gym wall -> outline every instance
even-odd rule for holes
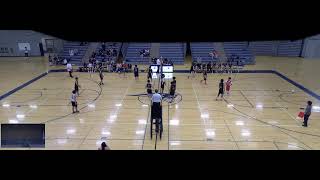
[[[30,47],[29,54],[31,56],[39,56],[41,55],[39,45],[39,43],[43,43],[44,49],[45,50],[46,50],[45,43],[45,39],[56,39],[56,38],[37,32],[29,30],[0,30],[0,56],[24,56],[24,50],[19,49],[19,43],[29,43]],[[57,47],[62,49],[64,47]],[[62,45],[59,46],[63,46],[63,43]]]

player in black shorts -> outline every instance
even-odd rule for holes
[[[191,74],[194,79],[195,74],[195,66],[196,65],[192,64],[190,70],[190,75],[188,76],[188,80]]]
[[[173,81],[171,82],[175,85],[173,86],[176,86],[176,77],[173,77]]]
[[[222,78],[219,84],[219,91],[216,99],[217,101],[220,94],[222,99],[223,98],[224,92],[224,81]]]
[[[152,95],[152,83],[151,85],[150,80],[148,80],[146,86],[148,96]]]
[[[79,95],[79,88],[80,86],[78,80],[78,76],[77,78],[76,76],[75,81],[74,89],[77,95],[78,97]]]
[[[203,71],[203,80],[200,81],[201,84],[204,80],[206,86],[208,84],[206,83],[207,77],[207,71],[205,68]]]
[[[101,67],[99,70],[99,73],[100,81],[99,85],[104,85],[103,80],[104,77],[103,72]]]
[[[170,91],[170,95],[173,97],[175,95],[176,87],[176,79],[177,78],[173,77],[173,81],[171,82]]]
[[[197,63],[197,74],[200,70],[201,73],[201,64],[199,63]]]
[[[161,95],[164,91],[164,86],[165,88],[166,83],[164,79],[165,75],[163,74],[161,74]]]
[[[136,80],[139,78],[139,70],[137,66],[138,65],[135,65],[134,70],[134,76]]]
[[[176,88],[176,85],[172,82],[171,81],[170,92],[170,96],[173,97],[174,97]]]
[[[212,68],[211,63],[208,63],[207,66],[207,72],[209,72],[209,74],[212,70]]]
[[[152,71],[151,67],[149,67],[147,79],[152,81]]]

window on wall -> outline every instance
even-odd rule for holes
[[[0,53],[9,53],[9,49],[6,47],[0,47]]]

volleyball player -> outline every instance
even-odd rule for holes
[[[190,74],[188,77],[189,80],[190,75],[194,78],[195,74],[195,65],[192,63],[190,70]]]
[[[135,65],[134,70],[134,75],[136,81],[139,77],[139,70],[137,66],[138,65]]]
[[[152,95],[152,83],[151,85],[150,80],[148,80],[146,86],[148,96]]]
[[[71,99],[72,109],[73,113],[78,113],[79,112],[77,108],[76,92],[74,89],[72,92]]]
[[[76,76],[75,81],[74,89],[77,95],[78,97],[79,95],[79,88],[80,86],[78,80],[78,76],[77,78]]]
[[[71,63],[68,63],[67,66],[67,71],[69,72],[69,76],[72,78],[73,78],[72,73],[72,67]]]
[[[206,83],[207,77],[207,70],[205,69],[203,69],[203,80],[200,81],[201,84],[204,80],[206,86],[208,84]]]
[[[226,83],[226,89],[227,95],[230,95],[230,92],[232,84],[231,77],[229,77]]]
[[[151,67],[149,67],[147,79],[152,81],[152,71]]]
[[[221,94],[221,98],[223,98],[224,92],[224,81],[222,78],[219,84],[219,90],[216,100],[218,100],[218,98]]]
[[[174,97],[176,89],[176,79],[177,78],[173,77],[173,81],[171,82],[170,91],[170,96]]]
[[[99,70],[99,73],[100,81],[99,85],[104,85],[103,80],[104,77],[103,72],[101,67]]]
[[[161,74],[161,95],[164,91],[164,86],[165,88],[166,83],[164,79],[165,75],[163,74]]]

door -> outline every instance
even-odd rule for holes
[[[42,43],[39,43],[40,52],[41,56],[44,56],[44,52],[43,45]]]

